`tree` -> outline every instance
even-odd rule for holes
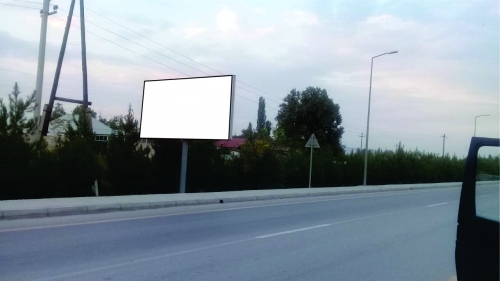
[[[63,119],[58,119],[61,117],[65,115],[66,115],[66,113],[62,105],[63,104],[57,103],[52,112],[50,120],[51,125],[54,130],[59,131],[63,131],[66,125],[67,121]]]
[[[75,114],[75,109],[73,112],[73,121],[76,126],[76,129],[69,123],[66,124],[66,128],[65,141],[68,142],[72,141],[78,138],[84,139],[91,145],[95,139],[95,135],[91,127],[91,120],[89,120],[83,110],[77,110]]]
[[[243,128],[241,137],[243,137],[247,139],[253,139],[255,135],[251,122],[249,122],[247,129],[244,129]]]
[[[30,130],[34,129],[36,124],[35,120],[26,118],[25,113],[31,112],[35,103],[35,91],[28,97],[24,100],[21,98],[19,98],[20,90],[16,81],[12,92],[9,96],[9,111],[1,98],[0,100],[0,135],[13,136],[21,137]]]
[[[56,184],[60,190],[65,190],[61,193],[68,197],[91,196],[93,193],[91,188],[95,181],[101,177],[102,173],[102,168],[98,160],[97,145],[95,141],[95,135],[91,127],[91,121],[84,112],[83,110],[77,110],[73,116],[74,127],[70,122],[67,123],[64,138],[60,139],[56,144],[57,168],[54,172],[54,176],[57,182]]]
[[[62,105],[63,104],[57,103],[56,104],[52,112],[51,116],[50,121],[52,121],[59,118],[64,115],[66,115],[66,113]]]
[[[98,120],[102,123],[108,126],[113,130],[117,130],[119,126],[119,123],[122,117],[123,116],[115,116],[109,119],[109,120],[105,118],[100,115],[99,114]]]
[[[262,97],[259,98],[258,116],[256,128],[256,133],[259,138],[261,138],[270,137],[271,129],[271,122],[266,120],[267,118],[265,108],[265,99]]]
[[[255,139],[247,141],[241,148],[240,164],[242,165],[242,173],[238,178],[243,178],[242,187],[246,189],[256,189],[279,188],[283,188],[283,171],[281,163],[276,151],[276,147],[272,139],[268,138],[263,139]]]
[[[341,139],[343,132],[343,127],[341,127],[342,119],[339,105],[334,103],[332,99],[329,98],[326,90],[316,87],[309,87],[302,92],[293,89],[281,105],[276,119],[278,128],[283,132],[290,145],[297,148],[303,147],[305,143],[312,133],[314,133],[320,144],[331,147],[337,155],[342,153]]]
[[[0,200],[15,199],[41,198],[39,188],[33,188],[43,186],[52,186],[46,182],[48,177],[39,177],[36,172],[45,158],[46,146],[44,140],[39,140],[31,144],[27,142],[27,133],[35,127],[36,123],[33,119],[26,118],[26,113],[31,112],[35,103],[35,91],[24,100],[19,97],[20,91],[16,82],[12,92],[9,96],[9,102],[8,107],[0,98],[0,177],[1,181],[0,188]]]
[[[270,137],[272,129],[272,123],[270,121],[266,121],[265,128],[265,135],[266,137]]]
[[[72,111],[72,115],[77,115],[81,112],[85,112],[83,110],[83,105],[79,105]],[[93,110],[89,108],[91,111],[91,117],[93,118],[97,118],[97,113]]]
[[[149,149],[143,149],[138,142],[140,139],[138,120],[135,119],[131,105],[129,106],[127,115],[116,117],[110,120],[116,120],[117,124],[113,132],[109,138],[108,145],[108,165],[107,175],[113,191],[114,195],[135,194],[142,194],[149,193],[147,189],[149,184],[151,166],[151,162],[148,156],[150,151]]]
[[[131,105],[129,105],[127,115],[123,116],[117,117],[110,119],[110,124],[114,122],[118,123],[116,127],[116,134],[123,137],[126,141],[132,143],[136,143],[140,138],[139,127],[138,120],[135,119]]]

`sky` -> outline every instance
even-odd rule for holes
[[[136,115],[140,119],[144,80],[233,74],[237,78],[233,130],[235,134],[248,126],[249,121],[256,125],[259,96],[265,97],[267,118],[275,125],[275,117],[284,97],[294,88],[301,91],[310,86],[326,89],[333,102],[339,105],[345,131],[341,142],[348,148],[360,148],[362,132],[366,136],[371,57],[397,50],[397,54],[385,55],[374,59],[372,79],[369,148],[394,150],[399,141],[407,149],[441,154],[445,139],[445,154],[466,156],[477,119],[476,136],[499,138],[499,41],[499,1],[441,0],[412,0],[334,1],[320,0],[298,1],[230,1],[86,0],[85,7],[89,100],[93,103],[91,108],[105,118],[125,114],[130,103]],[[39,13],[43,0],[0,0],[0,98],[6,100],[14,84],[18,82],[23,98],[35,90],[41,20]],[[79,6],[77,1],[61,73],[57,96],[82,100],[82,83]],[[57,14],[49,16],[48,25],[42,103],[48,103],[70,4],[69,0],[52,0],[50,4],[59,6]],[[75,104],[63,103],[67,113]]]

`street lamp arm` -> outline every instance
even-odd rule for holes
[[[389,54],[394,54],[398,52],[399,51],[390,51],[392,52],[388,52],[372,57],[371,61],[370,80],[369,94],[368,105],[367,125],[366,134],[365,156],[364,159],[364,168],[363,185],[366,186],[367,182],[367,173],[368,153],[369,149],[368,145],[369,137],[369,132],[370,114],[371,94],[372,83],[373,63],[374,58]]]
[[[475,120],[474,131],[474,138],[476,135],[476,130],[477,118],[480,117],[487,116],[491,116],[488,114],[485,114],[481,115],[475,116]]]
[[[372,57],[372,59],[378,57],[389,54],[395,54],[399,52],[397,51],[393,51],[391,52],[387,52],[376,56]]]
[[[372,59],[382,56],[387,54],[389,53],[385,53],[372,57]]]

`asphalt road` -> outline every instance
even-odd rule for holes
[[[4,221],[0,221],[0,280],[406,280],[449,280],[455,275],[454,254],[457,212],[460,188],[447,188],[434,190],[274,200],[136,211],[102,214]]]
[[[500,221],[500,206],[499,193],[500,189],[499,186],[499,182],[491,184],[476,186],[476,215],[492,220],[496,221]]]

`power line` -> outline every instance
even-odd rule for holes
[[[209,73],[205,72],[190,66],[186,64],[172,58],[154,50],[136,42],[132,40],[118,34],[110,30],[93,23],[87,20],[85,20],[85,22],[111,33],[123,39],[133,43],[142,47],[148,50],[158,54],[169,59],[181,64],[190,68],[201,72],[207,75],[209,75]],[[60,9],[60,10],[64,11],[65,10]],[[79,17],[74,16],[77,18]]]
[[[172,52],[185,58],[201,65],[211,70],[220,74],[224,74],[223,73],[212,68],[187,56],[184,55],[174,50],[151,39],[150,39],[143,35],[125,26],[98,13],[87,7],[84,8],[99,16],[120,26],[141,37],[162,47]],[[282,99],[278,97],[260,89],[252,86],[242,81],[237,81],[237,82],[247,86],[271,96],[280,100]],[[199,70],[197,70],[201,72],[203,71]],[[203,72],[204,73],[208,75],[207,73]]]
[[[97,27],[113,34],[128,41],[140,46],[155,53],[181,64],[195,70],[207,75],[211,75],[208,73],[203,71],[186,64],[170,57],[163,54],[145,46],[125,37],[118,34],[108,29],[102,27],[94,23],[87,21],[89,20],[84,20],[87,22]],[[253,94],[260,97],[261,95],[258,94],[238,86],[235,87]],[[259,89],[240,81],[237,81],[237,83],[240,83],[248,86],[255,89],[259,90]],[[278,109],[268,106],[268,108],[278,111]],[[280,103],[280,101],[276,101],[268,98],[270,100],[277,103]],[[213,70],[220,74],[224,74],[215,70]],[[197,61],[190,59],[191,60],[195,62]],[[63,11],[65,10],[61,9],[59,9]],[[149,40],[153,42],[155,41]]]
[[[85,20],[86,22],[106,31],[126,40],[142,47],[148,50],[167,58],[183,65],[207,75],[211,75],[208,73],[188,65],[172,58],[145,46],[125,37],[118,34],[110,30],[100,26],[87,20]],[[246,89],[236,86],[236,88],[238,88],[253,94],[257,96],[261,96],[260,95]],[[278,111],[278,109],[268,106],[268,108]],[[177,70],[175,71],[177,71],[190,77],[192,77],[189,75],[184,73]],[[67,12],[66,10],[60,9],[62,11]],[[249,85],[247,85],[253,88],[255,88]],[[272,100],[273,101],[279,103],[279,102]],[[248,84],[242,83],[246,85]]]
[[[44,4],[41,2],[32,1],[20,0],[9,0],[11,1],[20,2],[29,3],[40,4]]]
[[[363,130],[364,128],[365,127],[352,123],[343,121],[343,123],[342,125],[346,127],[351,127],[356,129]],[[382,130],[376,129],[372,129],[371,130],[376,132],[374,133],[383,134],[387,134],[396,136],[400,136],[401,134],[396,133]],[[432,136],[428,134],[426,135],[411,133],[405,133],[405,135],[413,135],[409,137],[412,137],[418,139],[425,139],[421,137],[423,136],[431,137]]]
[[[19,2],[30,3],[42,5],[44,3],[35,1],[19,0],[9,0],[12,1]],[[54,4],[49,4],[50,6],[54,6]]]
[[[111,41],[94,33],[87,30],[85,31],[93,35],[111,43],[118,46],[135,54],[143,57],[147,59],[155,62],[166,67],[185,75],[189,77],[191,76],[181,71],[164,64],[158,61],[145,56],[136,52],[121,45]],[[53,16],[56,18],[62,21],[66,21],[56,16]],[[76,26],[74,27],[80,28],[80,26],[78,26],[72,23],[71,25]]]
[[[238,86],[235,86],[236,88],[246,91],[255,95],[259,96],[259,95],[246,89],[242,88]],[[266,108],[275,109],[273,110],[279,111],[279,110],[273,107],[266,105]]]
[[[176,69],[171,67],[156,60],[143,55],[138,53],[119,44],[109,40],[105,38],[87,30],[85,31],[89,33],[104,40],[122,48],[131,52],[137,55],[157,63],[180,73],[188,77],[192,77],[192,76],[188,74]],[[251,100],[240,95],[236,94],[236,95],[240,97],[248,100],[254,103],[258,104],[258,102],[256,101]],[[64,21],[64,19],[62,19],[56,16],[53,16],[57,19]],[[72,23],[71,25],[76,26],[74,27],[80,28],[80,27]],[[269,108],[277,110],[277,109],[270,107]],[[239,87],[238,87],[238,88],[242,89]]]
[[[4,3],[0,3],[0,5],[11,6],[15,7],[19,7],[28,9],[41,10],[38,8],[30,7],[19,5],[10,4]]]

